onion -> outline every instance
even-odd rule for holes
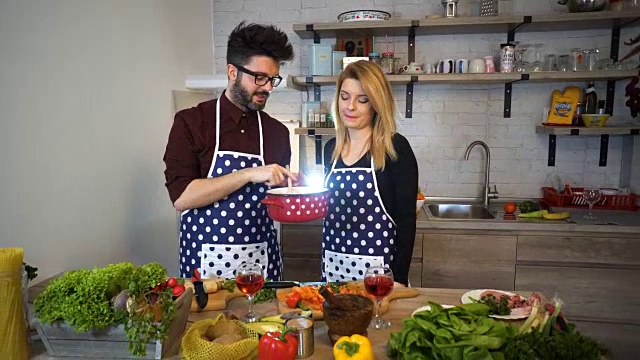
[[[122,290],[119,294],[114,297],[113,302],[113,308],[116,310],[120,310],[127,311],[127,302],[129,298],[129,289],[124,289],[126,290]]]

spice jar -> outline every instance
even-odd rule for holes
[[[375,52],[372,52],[368,54],[369,58],[369,62],[370,61],[378,65],[379,66],[381,66],[381,61],[380,54]]]
[[[381,63],[381,67],[382,69],[385,74],[389,75],[397,73],[398,69],[399,59],[394,57],[394,52],[388,51],[390,52],[383,52],[382,54]]]

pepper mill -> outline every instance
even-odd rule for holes
[[[442,0],[441,3],[445,8],[445,15],[448,19],[449,18],[457,17],[457,6],[458,0]]]

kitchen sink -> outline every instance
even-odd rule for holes
[[[494,219],[495,217],[485,206],[474,204],[471,205],[467,204],[430,204],[426,206],[430,215],[435,218],[446,219],[454,219],[458,220],[463,219]]]

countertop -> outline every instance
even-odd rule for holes
[[[502,209],[496,210],[496,206],[490,206],[497,218],[484,220],[461,220],[441,219],[430,217],[424,206],[418,213],[416,229],[473,230],[528,231],[586,232],[595,233],[619,233],[640,234],[640,212],[605,210],[592,210],[595,219],[591,220],[583,218],[589,210],[573,208],[549,208],[553,212],[561,212],[566,211],[570,213],[571,217],[565,220],[526,219],[514,217],[506,217]]]

